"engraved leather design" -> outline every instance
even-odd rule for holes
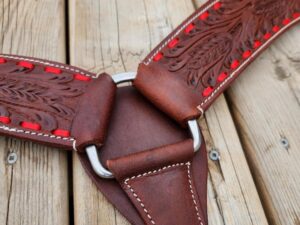
[[[276,38],[288,28],[300,20],[300,0],[223,0],[221,1],[210,1],[199,9],[173,32],[155,49],[148,56],[139,67],[139,72],[135,84],[139,90],[157,106],[180,123],[184,123],[189,119],[198,117],[205,111],[217,96],[221,94],[245,67]],[[170,45],[175,39],[178,44]],[[187,31],[189,25],[193,27]],[[175,103],[170,104],[171,100]]]
[[[9,60],[6,64],[0,64],[0,116],[7,116],[11,118],[11,126],[20,126],[21,121],[29,121],[39,123],[44,132],[50,132],[58,128],[68,130],[70,130],[70,126],[75,115],[78,105],[77,103],[88,86],[88,82],[83,82],[74,80],[73,75],[69,73],[56,74],[46,73],[43,70],[44,66],[37,65],[32,69],[24,68],[17,65],[17,61],[13,60]]]
[[[164,49],[164,55],[165,59],[160,62],[163,68],[175,73],[179,76],[185,77],[186,84],[201,91],[204,87],[215,85],[216,76],[223,72],[229,72],[232,61],[239,58],[245,51],[253,48],[253,44],[255,40],[262,40],[266,32],[270,32],[274,25],[281,25],[283,20],[292,16],[293,12],[300,11],[300,0],[294,0],[228,0],[222,2],[222,7],[218,10],[209,10],[210,16],[205,20],[196,20],[195,24],[196,26],[195,30],[188,35],[180,35],[181,42],[175,48],[169,49]]]
[[[81,150],[87,144],[94,144],[99,146],[103,143],[111,107],[113,103],[115,89],[115,85],[109,75],[103,73],[98,77],[94,74],[85,71],[71,66],[44,60],[27,57],[8,55],[0,55],[0,134],[8,135],[41,142],[63,148]]]

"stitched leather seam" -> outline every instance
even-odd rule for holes
[[[268,44],[278,37],[279,35],[290,27],[294,24],[300,21],[300,18],[297,18],[287,25],[283,27],[282,28],[279,32],[276,33],[268,40],[262,45],[247,59],[234,71],[232,72],[230,76],[223,81],[211,94],[211,95],[202,102],[201,103],[201,104],[196,107],[199,109],[201,109],[201,107],[217,94],[222,87],[229,81],[251,60],[257,55],[259,54],[261,49],[265,48]]]
[[[75,139],[71,137],[67,138],[68,137],[64,137],[48,134],[46,134],[38,132],[27,131],[20,129],[16,128],[12,128],[5,126],[0,126],[0,130],[1,128],[2,130],[11,132],[20,133],[28,134],[32,135],[45,137],[55,139],[66,141],[75,141]]]
[[[201,217],[199,213],[199,208],[198,208],[195,196],[192,185],[192,180],[190,170],[191,162],[186,162],[188,163],[179,163],[166,166],[159,169],[143,173],[136,176],[134,176],[125,179],[124,183],[131,192],[136,199],[139,203],[143,210],[146,214],[152,224],[156,224],[149,212],[145,207],[144,203],[142,201],[138,196],[132,187],[128,182],[137,178],[159,173],[167,169],[172,168],[183,166],[187,166],[189,186],[192,198],[196,213],[198,219],[200,223],[200,225],[204,225],[202,221]]]
[[[147,216],[151,223],[155,225],[156,224],[149,212],[145,206],[142,200],[138,196],[135,192],[133,188],[132,189],[131,185],[128,184],[129,179],[126,179],[124,182],[124,183],[131,192],[133,196],[134,196],[139,203],[143,210]]]
[[[78,69],[75,69],[67,66],[55,64],[40,60],[32,59],[24,57],[11,56],[7,55],[0,55],[0,57],[6,58],[9,59],[23,60],[31,62],[39,63],[48,66],[50,66],[67,70],[73,72],[78,73],[85,76],[90,77],[94,79],[98,78],[97,77],[83,72]]]
[[[194,206],[196,211],[197,219],[199,220],[200,224],[200,225],[204,225],[203,224],[201,217],[199,213],[199,209],[196,201],[195,195],[193,189],[192,183],[192,179],[190,169],[191,164],[189,163],[185,164],[187,165],[188,171],[188,177],[190,190],[193,201]]]
[[[168,45],[168,43],[178,36],[186,27],[194,21],[195,21],[197,17],[198,17],[210,8],[216,3],[220,1],[219,0],[215,0],[201,11],[199,12],[193,17],[185,23],[168,39],[160,46],[146,62],[144,62],[144,65],[148,65],[147,66],[151,63],[154,58],[162,49]]]

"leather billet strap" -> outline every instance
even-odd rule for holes
[[[265,49],[281,34],[293,25],[300,21],[300,0],[222,0],[220,1],[209,1],[185,21],[160,44],[150,54],[139,66],[138,75],[134,83],[141,93],[162,110],[184,126],[187,120],[198,118],[213,102],[261,52]]]
[[[65,149],[83,150],[86,145],[93,144],[100,147],[104,141],[109,119],[110,112],[113,104],[116,86],[109,75],[103,74],[98,77],[96,75],[72,66],[62,64],[33,58],[10,55],[0,55],[0,134],[21,138],[38,142]]]

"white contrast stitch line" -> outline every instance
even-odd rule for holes
[[[193,189],[192,184],[192,180],[191,176],[190,169],[191,164],[189,163],[187,163],[188,173],[189,185],[191,194],[193,201],[194,206],[196,211],[197,219],[199,220],[200,224],[200,225],[204,225],[203,224],[199,211],[196,200]]]
[[[237,74],[247,63],[257,55],[259,54],[261,49],[262,49],[276,38],[283,32],[291,26],[297,22],[300,21],[300,18],[297,18],[287,25],[283,27],[282,28],[281,30],[276,33],[257,50],[246,60],[234,71],[232,72],[230,76],[223,81],[219,86],[219,87],[214,90],[211,95],[207,98],[198,106],[197,107],[197,108],[201,107],[200,108],[212,98],[213,98],[213,96],[217,94],[220,89]]]
[[[145,213],[152,224],[154,225],[156,224],[155,222],[149,213],[142,201],[135,192],[133,188],[132,189],[131,185],[128,184],[128,181],[132,179],[126,179],[124,182],[124,183],[131,192],[136,199],[139,203]]]
[[[10,59],[23,60],[31,62],[39,63],[48,66],[52,66],[54,67],[68,70],[72,72],[78,73],[85,76],[90,77],[96,80],[97,76],[91,75],[83,72],[78,69],[75,69],[68,66],[59,65],[57,64],[51,63],[41,60],[32,59],[24,57],[20,57],[7,55],[0,55],[0,57],[6,58]]]
[[[3,126],[0,126],[0,130],[1,129],[5,131],[13,132],[17,133],[21,133],[37,136],[41,136],[55,139],[67,141],[74,141],[75,139],[71,137],[70,138],[64,137],[53,135],[41,133],[34,132],[22,130],[23,129],[12,128],[5,126],[1,125]]]
[[[139,203],[143,210],[144,211],[151,222],[152,224],[156,224],[155,222],[149,213],[149,212],[145,207],[145,206],[142,201],[135,192],[131,185],[128,184],[129,181],[141,177],[151,175],[151,174],[155,174],[167,169],[182,166],[187,166],[189,186],[193,202],[195,208],[198,221],[199,219],[200,225],[204,225],[201,218],[195,197],[192,185],[192,182],[190,170],[191,163],[189,162],[186,163],[180,163],[169,165],[159,169],[151,171],[135,176],[125,179],[124,183],[131,192],[136,199]]]
[[[162,44],[161,45],[145,63],[144,61],[144,65],[149,65],[152,61],[155,56],[156,55],[165,47],[166,47],[168,43],[176,37],[190,24],[194,21],[195,21],[197,17],[198,17],[206,11],[210,9],[212,6],[218,2],[219,2],[219,0],[215,0],[201,11],[199,12],[193,17],[185,23],[179,28],[178,29],[173,35]]]

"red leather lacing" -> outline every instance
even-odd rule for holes
[[[174,48],[179,42],[179,38],[174,38],[176,39],[171,40],[168,45],[169,48]]]
[[[91,79],[92,78],[79,74],[74,74],[74,79],[82,81],[90,81]]]
[[[11,119],[8,117],[4,116],[0,116],[0,122],[6,124],[7,124],[11,123]]]
[[[63,73],[62,72],[62,70],[54,67],[45,67],[44,71],[48,73],[59,74]]]
[[[196,24],[192,23],[188,25],[185,30],[185,33],[188,34],[195,28],[195,25]]]
[[[3,58],[0,58],[0,64],[3,64],[7,62],[7,60]]]
[[[70,132],[67,130],[57,129],[55,130],[51,133],[57,136],[66,137],[70,137]]]
[[[26,129],[34,130],[38,131],[42,129],[41,128],[40,124],[26,121],[22,121],[24,122],[21,122],[21,126]]]
[[[209,12],[204,12],[204,13],[200,15],[199,19],[202,20],[206,20],[209,16]]]
[[[26,61],[21,61],[17,63],[17,65],[25,68],[32,69],[34,68],[34,65],[33,64]]]

